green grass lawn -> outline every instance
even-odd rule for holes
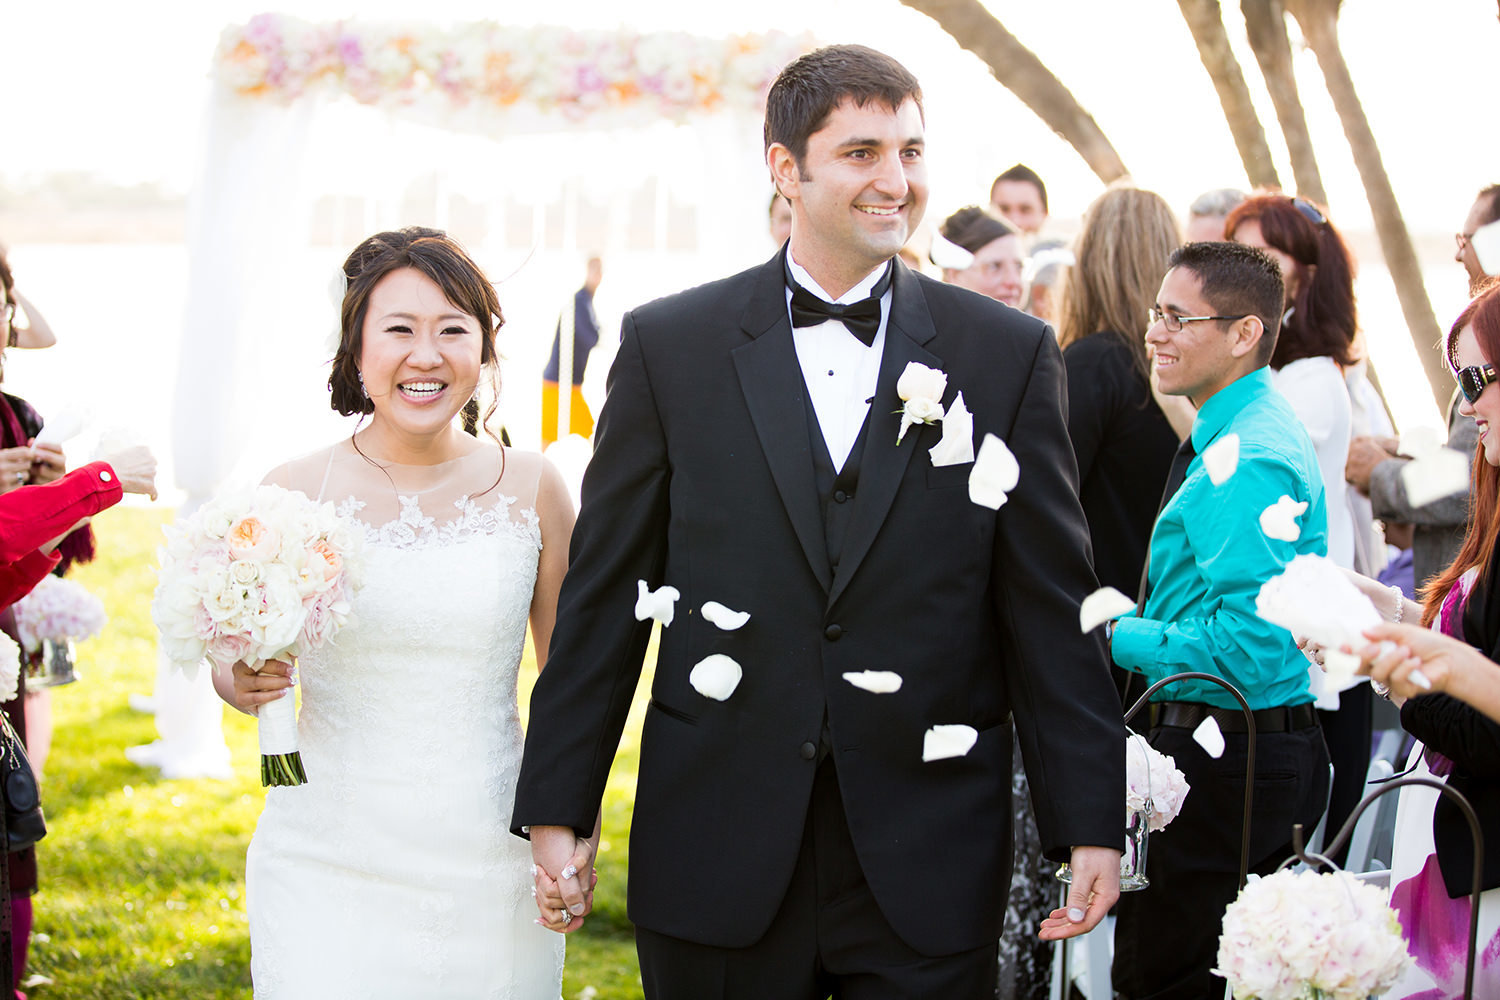
[[[254,720],[226,708],[224,724],[237,776],[230,782],[207,780],[162,781],[154,770],[138,768],[124,757],[123,748],[155,739],[153,720],[128,709],[127,695],[152,691],[155,674],[155,639],[149,611],[157,543],[171,512],[136,507],[111,510],[96,519],[100,558],[72,575],[104,600],[111,620],[103,635],[79,646],[80,681],[53,692],[55,734],[42,791],[50,832],[39,846],[40,890],[35,900],[36,926],[27,976],[46,977],[26,989],[32,998],[185,998],[249,998],[249,941],[243,889],[244,854],[262,805]],[[605,1000],[635,1000],[642,997],[630,924],[625,917],[625,877],[642,702],[638,698],[606,796],[596,911],[581,932],[570,935],[563,994],[567,1000],[583,995]],[[529,649],[521,670],[523,711],[536,668]]]

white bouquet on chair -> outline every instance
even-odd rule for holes
[[[1225,913],[1215,973],[1227,979],[1237,1000],[1360,1000],[1383,993],[1395,983],[1411,959],[1396,915],[1388,904],[1385,891],[1341,871],[1326,873],[1283,870],[1262,879],[1254,875]]]
[[[182,523],[169,526],[152,610],[166,656],[183,670],[194,671],[205,657],[225,671],[241,660],[255,669],[271,660],[291,660],[329,641],[350,617],[349,599],[358,588],[360,533],[328,503],[316,504],[301,493],[262,485],[254,490],[213,500]],[[291,697],[264,704],[258,713],[263,785],[293,785],[307,782],[297,747],[295,706]]]

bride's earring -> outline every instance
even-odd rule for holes
[[[357,372],[357,376],[363,397],[363,398],[367,400],[371,398],[365,384],[363,377],[362,372]]]

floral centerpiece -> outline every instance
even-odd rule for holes
[[[75,680],[71,670],[71,643],[97,636],[107,622],[103,603],[79,583],[48,574],[14,606],[17,629],[26,665],[28,681],[34,681],[43,686]],[[47,663],[61,663],[63,668],[59,674],[48,676]]]
[[[1149,884],[1146,874],[1146,858],[1149,833],[1162,831],[1180,812],[1189,790],[1185,776],[1176,766],[1173,758],[1158,751],[1141,734],[1129,733],[1126,739],[1126,768],[1125,811],[1126,845],[1120,864],[1120,887],[1123,892],[1146,888]],[[1071,868],[1065,863],[1057,872],[1057,877],[1064,882],[1071,882]]]
[[[180,524],[169,526],[152,610],[166,657],[181,669],[192,672],[206,656],[218,669],[229,670],[239,661],[257,670],[270,660],[291,660],[329,642],[350,616],[350,598],[358,587],[360,533],[328,503],[316,504],[301,493],[274,486],[265,486],[213,500]],[[263,785],[293,785],[307,782],[297,747],[294,699],[286,697],[263,705],[258,713]]]
[[[1395,912],[1389,907],[1385,891],[1344,872],[1283,871],[1250,881],[1226,910],[1215,972],[1228,980],[1237,1000],[1360,1000],[1381,994],[1394,985],[1411,960]]]

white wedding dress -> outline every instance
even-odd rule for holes
[[[558,1000],[564,938],[535,924],[528,846],[508,832],[522,748],[516,685],[542,542],[534,505],[541,457],[488,447],[438,467],[374,466],[345,442],[276,470],[269,480],[334,503],[365,526],[363,586],[353,601],[354,618],[328,646],[301,660],[298,732],[307,785],[271,788],[246,861],[254,997],[281,1000],[411,998]]]

